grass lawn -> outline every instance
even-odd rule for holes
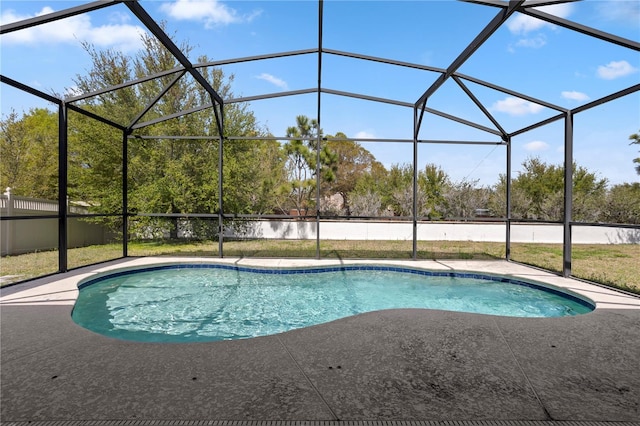
[[[585,244],[572,246],[572,261],[571,270],[573,276],[623,289],[629,291],[640,294],[640,244],[608,245]],[[512,244],[511,255],[512,260],[536,266],[556,272],[562,273],[562,246],[557,244]]]
[[[574,276],[635,292],[640,294],[640,245],[636,244],[620,245],[573,245],[572,250],[572,272]],[[320,258],[330,258],[411,259],[412,241],[364,241],[333,240],[320,242]],[[316,258],[316,240],[253,240],[248,241],[224,241],[224,255],[231,257],[263,257]],[[504,259],[505,248],[503,243],[478,242],[418,241],[418,259]],[[58,251],[49,251],[4,257],[0,260],[0,286],[47,274],[57,272]],[[129,256],[218,256],[218,242],[176,242],[158,241],[154,242],[130,242],[129,247]],[[532,265],[557,272],[562,271],[562,246],[557,244],[514,244],[511,249],[511,258],[515,261]],[[121,257],[122,249],[120,244],[110,244],[68,250],[69,269]]]

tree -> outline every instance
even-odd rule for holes
[[[90,213],[118,214],[122,212],[122,189],[123,182],[122,151],[122,131],[71,110],[68,115],[68,192],[71,199],[81,200],[90,206]],[[118,51],[108,49],[103,51],[97,50],[90,44],[84,42],[83,46],[93,65],[86,75],[77,75],[73,81],[78,93],[91,93],[130,81],[134,78],[133,59]],[[135,87],[130,86],[118,90],[105,92],[77,103],[79,107],[120,124],[127,125],[142,108],[142,101]],[[122,222],[118,217],[113,216],[93,219],[117,230],[121,228]]]
[[[388,200],[388,205],[390,205],[395,215],[402,216],[411,216],[413,213],[413,167],[409,164],[393,164],[389,170],[385,184],[383,200]],[[423,206],[425,199],[424,194],[418,186],[418,206]]]
[[[446,189],[449,185],[449,177],[441,168],[434,164],[426,164],[425,169],[418,172],[416,194],[417,216],[433,219],[441,218],[446,212],[446,200],[445,195]],[[409,164],[393,164],[383,180],[382,190],[383,200],[393,211],[397,216],[413,216],[413,166]]]
[[[606,198],[607,186],[608,182],[606,178],[599,178],[595,173],[589,172],[585,167],[577,166],[574,162],[573,169],[573,178],[572,219],[576,221],[589,222],[597,222],[601,215]]]
[[[362,216],[366,217],[379,216],[384,216],[389,210],[382,210],[382,198],[380,194],[372,190],[368,190],[364,192],[353,192],[350,196],[351,201],[350,204],[350,215],[355,216]]]
[[[325,146],[327,150],[335,155],[335,177],[327,186],[326,191],[330,194],[339,193],[344,201],[343,209],[348,216],[350,213],[350,194],[356,187],[357,182],[366,174],[372,172],[374,168],[383,168],[382,164],[378,162],[372,154],[358,143],[354,141],[346,140],[347,136],[343,133],[339,132],[334,136],[327,136]]]
[[[635,133],[631,135],[630,134],[629,138],[632,142],[629,144],[636,144],[640,145],[640,133]],[[632,160],[636,164],[635,168],[637,173],[640,175],[640,157],[638,157]]]
[[[432,163],[426,165],[424,170],[419,172],[418,179],[418,184],[426,196],[424,204],[424,210],[429,219],[439,219],[445,216],[447,202],[446,193],[447,189],[450,185],[449,177],[441,168]]]
[[[382,201],[384,206],[392,211],[395,216],[413,216],[413,165],[406,164],[392,164],[380,186],[380,190],[382,195]],[[418,216],[426,216],[429,212],[426,206],[427,196],[422,186],[418,185],[416,194],[418,210]]]
[[[393,164],[388,172],[379,162],[374,161],[371,168],[361,175],[350,195],[351,199],[357,199],[357,214],[352,210],[353,215],[380,216],[387,216],[391,211],[394,215],[403,216],[413,216],[413,167],[409,164]],[[417,185],[417,213],[418,217],[440,218],[445,214],[446,206],[445,191],[449,184],[449,176],[435,164],[427,164],[424,170],[419,171]],[[367,208],[363,205],[367,202],[373,203],[379,209]]]
[[[507,179],[505,174],[500,174],[497,182],[494,186],[490,197],[488,201],[488,205],[491,215],[497,217],[506,217],[506,207],[507,196],[506,192],[507,184]],[[524,217],[527,212],[531,210],[531,200],[526,193],[527,192],[518,189],[514,190],[512,185],[511,192],[511,217]],[[514,210],[514,206],[518,207]]]
[[[487,206],[491,191],[486,188],[478,188],[478,180],[471,180],[462,179],[461,181],[450,184],[445,188],[444,197],[446,201],[446,211],[444,216],[450,218],[470,218],[475,216],[476,209],[484,208]]]
[[[350,215],[355,216],[393,216],[393,211],[390,205],[390,199],[387,193],[387,186],[388,172],[382,164],[374,162],[371,169],[361,175],[355,183],[354,189],[348,194]]]
[[[628,224],[640,224],[640,183],[626,183],[613,186],[607,193],[606,203],[601,216],[602,221],[609,223]]]
[[[128,195],[130,212],[179,214],[202,213],[216,214],[219,210],[219,128],[210,108],[135,130],[135,134],[141,136],[189,136],[203,139],[128,139]],[[281,170],[282,159],[277,153],[277,144],[259,143],[252,139],[266,134],[245,104],[225,104],[225,136],[244,136],[245,140],[226,141],[223,146],[223,203],[225,213],[252,213],[265,211],[267,203],[263,196],[273,197],[279,183],[273,170]],[[98,200],[101,212],[121,212],[122,133],[103,129],[93,120],[81,116],[76,127],[71,151],[70,190],[88,200]],[[78,75],[74,81],[81,93],[91,92],[178,67],[179,63],[156,38],[145,35],[141,38],[145,48],[132,57],[111,50],[99,51],[88,45],[84,46],[92,59],[92,67],[87,75]],[[128,125],[174,79],[175,75],[168,75],[118,90],[110,91],[84,101],[81,106],[118,123]],[[193,109],[211,103],[210,94],[188,74],[184,74],[138,121],[144,122]],[[198,70],[222,98],[233,97],[231,86],[233,76],[227,78],[220,69],[209,67]],[[196,238],[207,238],[217,235],[217,223],[201,226],[192,221],[199,228],[190,230]],[[177,238],[180,221],[176,218],[170,220],[170,238]],[[184,42],[180,48],[187,54],[193,49]],[[199,57],[198,62],[207,62],[209,58]]]
[[[561,221],[564,213],[564,167],[560,165],[549,165],[537,158],[529,158],[522,163],[523,169],[512,181],[511,189],[512,197],[512,204],[511,213],[514,218]],[[607,180],[598,178],[596,174],[573,163],[573,209],[572,216],[573,220],[589,222],[597,220],[600,213],[600,209],[604,204],[604,197],[606,192]],[[494,189],[494,194],[490,204],[492,212],[498,216],[502,216],[506,210],[506,178],[503,174]]]
[[[19,118],[17,113],[12,110],[0,123],[0,187],[3,191],[7,187],[12,187],[12,194],[17,195],[54,200],[58,198],[58,164],[57,160],[58,142],[58,115],[44,108],[34,108]]]
[[[319,169],[321,182],[329,183],[335,180],[336,155],[325,145],[321,148],[319,154],[320,162],[318,166],[318,138],[322,136],[322,131],[319,127],[317,120],[309,118],[300,114],[296,119],[296,126],[287,127],[286,136],[291,139],[284,144],[283,149],[287,158],[285,168],[287,176],[287,182],[280,186],[280,191],[288,200],[299,215],[306,214],[310,208],[315,206],[315,196],[317,181],[317,174]]]

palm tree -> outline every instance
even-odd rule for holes
[[[313,194],[316,188],[316,181],[318,165],[318,138],[323,135],[317,120],[299,114],[296,119],[296,126],[289,127],[286,132],[287,138],[292,138],[285,143],[283,147],[288,158],[286,166],[289,181],[281,188],[299,215],[315,205]],[[335,177],[335,170],[336,156],[325,145],[320,152],[320,171],[322,179],[326,181],[332,181]]]
[[[640,145],[640,133],[635,133],[631,135],[630,134],[629,139],[633,141],[629,144],[636,144]],[[640,157],[633,159],[633,162],[637,164],[635,167],[637,173],[640,175]]]

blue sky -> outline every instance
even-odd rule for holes
[[[457,71],[564,108],[574,108],[640,82],[640,53],[516,13]],[[323,47],[446,69],[465,47],[499,11],[494,8],[450,0],[396,1],[347,1],[329,0],[324,3]],[[185,42],[194,47],[189,59],[195,63],[200,55],[219,60],[317,47],[318,37],[318,4],[314,1],[213,1],[189,0],[139,1],[154,19],[167,21],[167,27],[177,44]],[[100,48],[120,49],[133,54],[140,46],[139,36],[143,27],[123,4],[34,28],[0,36],[1,74],[47,92],[63,93],[73,89],[73,77],[87,72],[91,61],[79,43],[84,40]],[[575,161],[614,183],[639,181],[631,160],[640,155],[638,146],[629,146],[628,135],[640,131],[640,93],[636,93],[575,116]],[[414,103],[437,78],[436,73],[369,62],[332,55],[322,55],[322,87]],[[413,109],[326,94],[321,97],[321,124],[326,134],[342,132],[353,138],[412,138]],[[235,76],[233,91],[237,97],[317,87],[317,54],[224,66],[225,74]],[[419,147],[419,167],[431,162],[440,165],[454,180],[471,179],[490,186],[505,169],[505,147],[427,144]],[[542,8],[545,12],[640,43],[640,2],[619,0],[585,1]],[[555,115],[550,109],[498,91],[466,83],[507,131],[513,131]],[[251,102],[251,107],[259,121],[275,135],[283,135],[298,114],[317,116],[317,94]],[[516,173],[522,161],[535,155],[552,164],[563,163],[563,123],[557,122],[513,138],[513,162]],[[491,124],[451,78],[430,100],[427,106],[492,128]],[[498,141],[496,136],[426,113],[421,129],[420,139]],[[75,1],[0,1],[2,24],[72,7],[84,3]],[[412,162],[412,144],[362,142],[386,166]],[[1,111],[4,116],[12,109],[21,112],[47,104],[8,86],[1,85]]]

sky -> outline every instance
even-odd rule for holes
[[[640,83],[640,52],[516,13],[457,70],[463,74],[569,110]],[[322,47],[445,70],[497,13],[496,8],[451,0],[385,1],[326,0],[323,5]],[[318,44],[318,2],[310,1],[139,0],[153,19],[166,22],[167,32],[178,45],[191,45],[189,60],[196,64],[202,55],[213,61],[316,48]],[[48,93],[74,93],[74,76],[86,75],[92,64],[81,43],[86,41],[99,49],[117,49],[133,56],[141,48],[140,35],[146,30],[126,6],[120,4],[45,25],[0,36],[0,74]],[[574,161],[613,184],[639,181],[632,159],[640,156],[640,145],[630,145],[629,135],[640,132],[640,91],[574,116]],[[322,54],[321,87],[414,104],[439,76],[436,72],[389,65],[328,54]],[[320,122],[325,134],[345,133],[349,138],[412,139],[413,108],[325,94],[320,97]],[[232,88],[235,98],[318,87],[318,54],[224,65],[225,76],[233,76]],[[418,167],[433,163],[444,169],[454,181],[470,180],[492,186],[506,167],[506,147],[501,145],[439,144],[419,144]],[[544,12],[638,43],[640,39],[640,2],[621,0],[581,1],[539,8]],[[556,115],[554,109],[465,80],[465,85],[507,132],[515,131]],[[318,113],[318,97],[316,93],[251,102],[248,107],[263,126],[276,136],[282,136],[300,113],[315,118]],[[563,161],[564,124],[561,120],[512,138],[513,171],[518,173],[524,160],[534,157],[559,166]],[[427,107],[492,128],[496,128],[453,79],[448,79],[428,101]],[[427,113],[423,118],[419,138],[425,140],[500,142],[499,136]],[[4,24],[73,7],[85,2],[58,0],[0,1],[0,21]],[[361,142],[385,166],[413,162],[412,143]],[[3,118],[12,110],[21,113],[35,107],[53,106],[3,83],[0,87],[0,107]]]

